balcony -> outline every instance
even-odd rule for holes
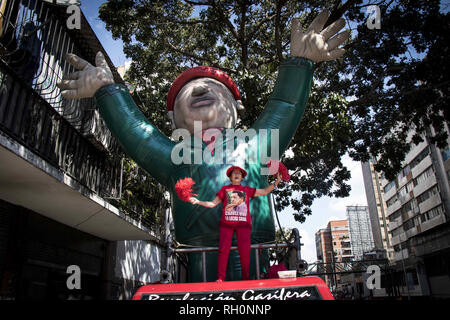
[[[394,246],[400,243],[400,236],[398,235],[393,237],[392,236],[391,242],[392,246]]]
[[[430,155],[427,155],[424,159],[411,170],[413,178],[417,178],[424,170],[432,165],[432,161]]]
[[[424,232],[437,226],[441,224],[445,223],[445,217],[441,214],[437,216],[430,219],[420,224],[421,230],[423,232]]]
[[[419,232],[416,226],[410,229],[405,232],[406,233],[406,237],[409,238],[410,238],[418,234]]]
[[[402,196],[399,196],[399,200],[401,205],[403,205],[413,198],[411,197],[411,193],[407,193]]]
[[[427,144],[425,140],[424,141],[413,147],[411,151],[406,155],[404,163],[409,163],[418,155],[427,147]]]
[[[404,249],[398,252],[394,252],[394,257],[395,261],[400,261],[408,258],[409,257],[408,250],[406,249]]]
[[[397,190],[397,189],[394,185],[392,188],[388,190],[389,191],[384,194],[384,199],[388,200],[393,196],[396,194]]]
[[[441,198],[439,193],[437,193],[435,194],[426,200],[419,204],[420,212],[423,213],[424,213],[428,211],[433,208],[442,203]]]
[[[399,200],[395,202],[395,203],[388,207],[386,211],[387,215],[388,216],[389,216],[393,213],[400,209],[401,207],[401,203]]]
[[[402,222],[402,218],[400,217],[398,218],[393,221],[389,222],[388,228],[389,232],[393,232],[392,231],[400,226],[401,226]]]
[[[429,176],[423,182],[414,187],[413,192],[415,196],[416,197],[417,197],[425,191],[432,187],[432,186],[436,185],[437,181],[436,180],[436,176],[433,174]]]
[[[65,30],[66,10],[40,1],[31,6],[29,1],[7,1],[6,12],[0,42],[0,196],[4,200],[27,208],[66,225],[108,240],[135,239],[155,239],[148,228],[127,216],[104,199],[118,196],[120,183],[122,153],[117,141],[113,138],[96,113],[94,99],[64,100],[55,84],[61,76],[74,70],[63,58],[67,52],[73,52],[92,62],[97,51],[104,50],[83,15],[80,32]],[[122,81],[106,54],[117,83]],[[24,15],[14,14],[15,5]]]

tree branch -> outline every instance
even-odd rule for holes
[[[276,53],[276,57],[277,55],[279,61],[283,61],[282,50],[280,35],[280,20],[281,10],[285,3],[285,1],[283,0],[278,0],[276,4],[276,8],[275,27],[275,37]]]
[[[270,16],[266,16],[266,18],[262,19],[255,25],[253,31],[248,34],[247,39],[248,40],[252,39],[253,37],[256,33],[260,29],[263,24],[273,19],[276,15],[277,14],[274,14]]]
[[[214,8],[218,9],[218,10],[224,19],[225,21],[225,23],[230,31],[237,41],[240,41],[239,35],[231,22],[228,18],[224,13],[226,10],[222,7],[219,4],[219,8],[217,5],[218,4],[213,1],[212,0],[211,4]]]
[[[247,7],[245,1],[244,2],[240,2],[241,12],[239,35],[241,47],[241,53],[242,63],[245,69],[247,67],[248,63],[248,56],[247,43],[245,39],[246,37],[245,33],[246,31],[246,17]]]
[[[236,74],[237,72],[236,70],[227,68],[220,66],[211,59],[204,56],[200,56],[195,54],[191,51],[186,51],[175,46],[167,40],[166,41],[167,45],[174,51],[181,54],[194,60],[194,62],[202,66],[203,62],[207,62],[211,66],[219,68],[229,74]]]
[[[434,89],[438,89],[442,87],[448,86],[450,83],[450,81],[446,81],[444,82],[439,84],[435,84],[431,86],[421,87],[414,88],[410,90],[397,93],[390,93],[386,92],[382,93],[376,93],[372,92],[359,99],[349,102],[349,106],[353,106],[359,103],[363,102],[363,103],[368,101],[372,98],[385,97],[390,97],[388,96],[394,97],[405,96],[416,93],[422,91],[430,90]]]
[[[324,26],[324,28],[325,28],[330,25],[334,22],[341,18],[344,14],[351,6],[355,5],[356,0],[348,0],[346,3],[341,6],[339,6],[339,1],[336,2],[334,7],[327,21]]]
[[[214,4],[210,2],[212,1],[203,2],[200,2],[194,1],[185,0],[186,3],[193,5],[209,5]]]

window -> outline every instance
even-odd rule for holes
[[[414,187],[414,185],[412,181],[410,182],[406,185],[406,190],[408,193],[412,191]]]
[[[438,191],[437,186],[434,186],[423,193],[417,197],[417,200],[418,204],[419,204],[425,201],[434,195],[438,193]]]
[[[398,199],[397,195],[394,195],[393,197],[389,199],[386,203],[387,207],[389,207],[393,205]]]
[[[431,166],[428,168],[423,172],[415,179],[414,180],[414,186],[416,186],[422,183],[430,176],[434,174],[433,168]]]
[[[396,180],[392,181],[385,186],[384,189],[384,193],[386,193],[394,187],[395,187],[395,181]]]
[[[403,230],[406,231],[414,227],[415,226],[414,221],[415,220],[411,219],[407,221],[403,224]]]
[[[402,214],[408,212],[412,209],[412,204],[411,206],[412,201],[408,201],[405,205],[402,206],[401,210]]]
[[[401,216],[402,212],[402,210],[400,209],[396,211],[391,215],[389,217],[389,221],[392,222],[396,220],[397,218]]]
[[[402,199],[405,198],[406,194],[407,195],[406,185],[405,187],[403,187],[399,190],[398,194],[398,198]]]
[[[440,205],[428,211],[421,215],[421,222],[424,222],[433,218],[443,213],[443,209],[442,205]]]
[[[427,147],[415,158],[411,161],[410,165],[410,169],[412,169],[424,159],[429,153],[429,148]]]
[[[450,158],[450,148],[446,148],[443,152],[442,150],[441,156],[442,154],[443,162],[444,162],[448,159]]]
[[[399,179],[403,179],[402,178],[407,176],[411,171],[411,169],[409,165],[408,165],[402,169],[399,174]]]
[[[414,271],[410,272],[407,273],[408,286],[409,285],[418,285],[418,279],[417,274],[414,269]]]

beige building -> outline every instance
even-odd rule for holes
[[[349,229],[347,220],[337,220],[333,221],[329,221],[326,228],[318,230],[315,235],[316,245],[317,259],[325,264],[326,264],[325,270],[319,270],[328,273],[333,273],[335,269],[334,263],[339,262],[351,261],[352,257],[352,254],[350,242]],[[332,288],[339,287],[340,281],[340,275],[326,275],[324,279],[329,287]]]
[[[362,163],[362,170],[366,195],[370,220],[375,249],[379,250],[383,250],[386,252],[386,256],[389,261],[394,261],[394,250],[392,244],[392,238],[388,228],[389,221],[387,215],[387,209],[383,189],[381,186],[381,174],[375,171],[373,162],[372,160],[368,162]]]

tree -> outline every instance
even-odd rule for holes
[[[128,215],[138,221],[142,223],[147,227],[155,231],[161,231],[165,215],[165,210],[169,205],[168,199],[163,196],[165,189],[160,185],[131,159],[124,155],[123,160],[122,194],[120,198],[116,199],[111,199],[110,201]]]
[[[425,135],[440,148],[447,148],[447,135],[443,125],[449,121],[449,65],[446,61],[449,52],[450,34],[450,15],[440,11],[440,1],[407,0],[409,1],[377,1],[381,14],[381,29],[369,29],[365,23],[364,9],[372,3],[361,5],[361,1],[353,1],[359,5],[351,6],[345,16],[356,25],[357,37],[346,48],[348,53],[344,56],[341,73],[352,77],[345,80],[336,77],[332,68],[320,70],[326,71],[322,76],[329,79],[324,88],[346,97],[355,97],[348,105],[354,124],[350,154],[353,159],[367,161],[369,156],[378,159],[374,169],[384,172],[387,180],[393,180],[401,169],[405,154],[412,148],[407,138],[410,129],[416,130],[412,137],[412,142],[416,144],[423,141]]]
[[[275,233],[275,242],[278,243],[287,243],[291,241],[292,229],[290,228],[280,228],[282,229],[277,229]],[[287,255],[287,249],[285,248],[270,248],[269,251],[270,260],[272,261],[279,262],[283,261],[283,260]]]
[[[343,4],[339,1],[247,1],[217,1],[213,0],[195,1],[153,1],[109,0],[100,7],[99,15],[115,38],[121,38],[125,44],[124,53],[134,61],[127,78],[134,85],[143,88],[137,100],[147,117],[164,132],[170,136],[169,120],[165,114],[165,100],[171,83],[185,68],[200,65],[209,65],[222,69],[234,79],[241,91],[245,112],[240,115],[242,129],[250,126],[261,112],[272,91],[279,64],[289,54],[290,22],[294,16],[299,16],[304,27],[325,7],[331,12],[328,25],[343,15],[356,30],[355,38],[347,45],[348,52],[342,59],[317,65],[312,90],[304,117],[290,146],[293,156],[285,155],[282,160],[293,173],[290,185],[276,192],[276,209],[280,210],[290,205],[295,211],[294,218],[302,223],[310,213],[313,200],[323,196],[348,197],[350,173],[340,160],[347,151],[354,160],[366,161],[370,156],[378,158],[377,169],[383,170],[389,180],[401,169],[401,163],[409,147],[405,141],[406,130],[414,126],[417,133],[413,139],[416,143],[431,124],[438,134],[431,139],[443,148],[445,137],[442,127],[449,114],[445,108],[448,97],[448,67],[444,60],[448,51],[448,14],[439,13],[439,1],[377,1],[382,13],[382,28],[378,30],[367,29],[365,10],[372,3],[350,0]]]

